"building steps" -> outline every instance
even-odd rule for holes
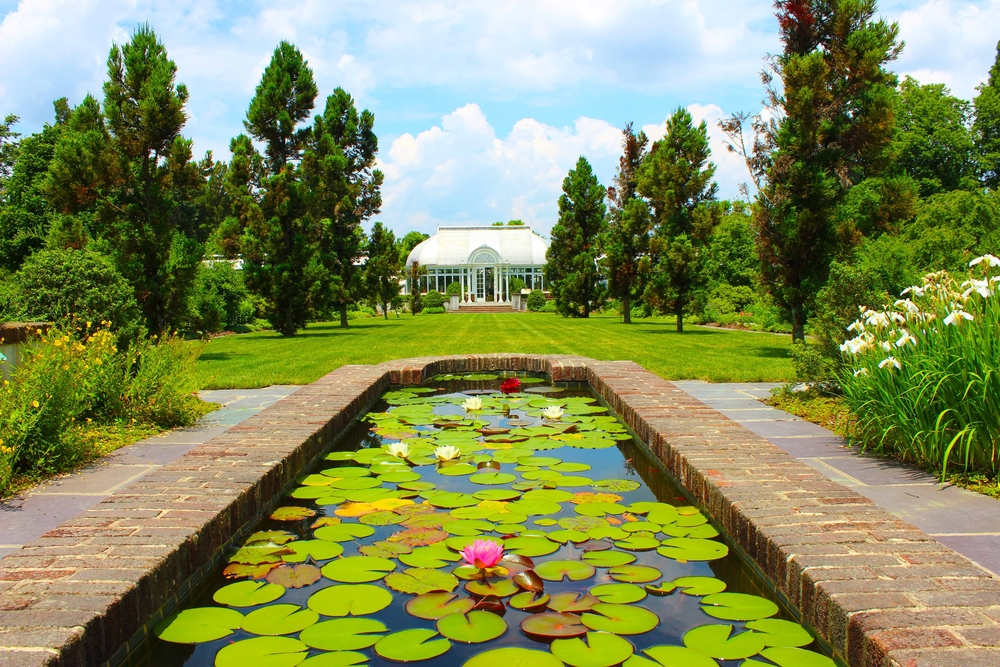
[[[455,313],[462,314],[493,313],[508,313],[515,312],[510,304],[474,303],[462,303],[459,307],[457,311],[450,311]]]

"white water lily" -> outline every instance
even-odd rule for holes
[[[447,445],[449,446],[439,446],[434,449],[434,456],[440,461],[449,461],[458,457],[461,455],[461,451],[458,447]]]
[[[471,397],[467,399],[462,403],[463,409],[467,411],[477,411],[483,409],[483,401],[478,397]]]
[[[391,455],[400,458],[404,458],[408,457],[410,453],[410,449],[408,445],[404,443],[394,443],[387,445],[387,452]]]
[[[547,419],[553,420],[557,420],[563,416],[564,412],[560,407],[556,406],[551,406],[542,411],[542,415]]]
[[[956,309],[951,312],[944,320],[945,325],[956,325],[960,324],[962,320],[966,320],[970,321],[974,320],[974,316],[964,310]]]
[[[882,369],[890,366],[889,370],[892,370],[892,366],[897,369],[901,369],[901,364],[898,360],[891,356],[885,359],[878,364],[878,368]]]

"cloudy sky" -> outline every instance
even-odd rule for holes
[[[619,151],[620,129],[629,120],[657,138],[667,115],[679,105],[709,122],[721,194],[734,197],[745,176],[741,163],[725,151],[714,121],[734,111],[758,109],[761,91],[757,74],[767,53],[777,51],[776,26],[768,0],[513,0],[497,1],[231,0],[0,0],[0,115],[18,114],[22,133],[35,131],[52,118],[52,100],[66,95],[74,105],[88,92],[100,93],[109,45],[126,40],[136,24],[147,20],[160,35],[191,93],[185,134],[195,140],[197,153],[210,150],[226,158],[229,139],[240,131],[247,104],[277,42],[292,40],[307,56],[324,97],[339,84],[375,113],[385,180],[382,220],[400,233],[414,228],[432,232],[437,224],[483,223],[520,217],[544,233],[552,227],[562,179],[581,154],[587,156],[605,185],[612,179]],[[882,0],[882,16],[899,22],[906,49],[894,68],[923,82],[945,82],[958,95],[970,99],[991,65],[1000,33],[1000,0]]]

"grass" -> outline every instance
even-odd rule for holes
[[[284,338],[270,331],[214,338],[201,354],[198,371],[202,388],[255,388],[278,384],[307,384],[345,364],[374,364],[389,360],[421,356],[501,352],[577,354],[603,360],[632,360],[666,379],[701,379],[714,382],[791,381],[794,373],[789,356],[790,338],[777,335],[691,326],[684,334],[676,334],[673,318],[644,319],[624,326],[615,315],[599,315],[586,319],[571,319],[548,313],[429,315],[354,320],[346,331],[334,323],[312,324],[293,338]]]

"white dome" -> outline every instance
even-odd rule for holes
[[[535,233],[527,226],[485,227],[439,227],[438,232],[413,248],[407,259],[407,267],[417,262],[422,266],[461,266],[473,264],[502,264],[512,266],[544,266],[549,242]]]

